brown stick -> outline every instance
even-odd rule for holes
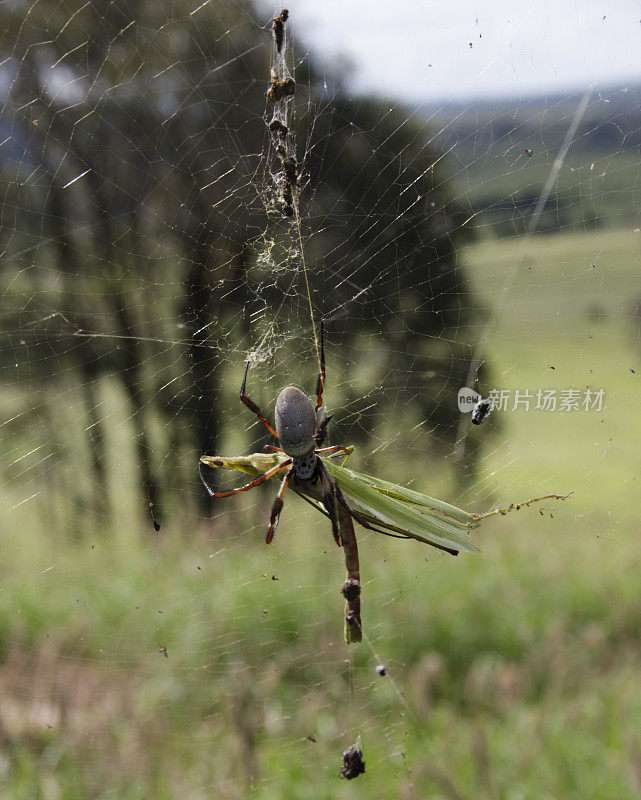
[[[359,643],[362,639],[361,606],[361,592],[360,573],[358,549],[353,522],[349,513],[341,504],[337,504],[338,508],[338,518],[346,569],[346,580],[341,590],[346,600],[344,635],[347,643]]]

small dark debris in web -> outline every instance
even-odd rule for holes
[[[277,581],[280,579],[274,574],[273,573],[271,577],[272,581]]]
[[[280,14],[280,15],[274,18],[272,29],[274,33],[274,38],[278,54],[281,52],[284,41],[284,24],[287,20],[289,14],[288,9],[283,9]]]
[[[165,658],[169,658],[168,657],[167,647],[166,646],[162,646],[164,647],[159,648],[158,652],[163,655],[164,655]]]
[[[287,97],[293,96],[295,93],[296,85],[294,79],[291,77],[287,77],[283,79],[279,78],[276,72],[272,68],[271,72],[269,88],[268,89],[267,96],[270,101],[275,103]]]
[[[309,735],[305,738],[307,738],[307,740],[313,743],[315,743],[317,742],[316,738],[312,735]]]
[[[471,421],[475,425],[481,425],[493,410],[491,401],[487,399],[482,399],[477,402],[473,408]]]
[[[292,186],[289,182],[285,181],[284,183],[282,192],[283,210],[284,215],[288,217],[294,217],[293,195]]]
[[[296,158],[293,156],[288,156],[283,161],[283,166],[287,182],[293,186],[297,186],[298,172],[298,166]]]
[[[282,138],[286,137],[289,132],[288,126],[275,117],[273,117],[269,124],[269,128],[271,132]]]
[[[528,148],[525,148],[524,150],[524,154],[529,157],[532,157],[533,155],[533,150]]]
[[[387,674],[387,669],[385,665],[381,664],[380,664],[376,666],[376,671],[379,676],[386,676]]]
[[[343,765],[339,772],[339,776],[349,780],[357,777],[365,772],[365,763],[363,759],[363,753],[360,747],[360,741],[357,742],[345,750],[342,755]]]

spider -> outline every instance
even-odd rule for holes
[[[211,498],[221,498],[247,491],[261,484],[285,467],[289,466],[271,510],[270,522],[265,540],[268,544],[272,541],[283,506],[283,497],[290,483],[321,482],[323,503],[331,522],[333,536],[338,546],[342,546],[337,509],[337,502],[361,525],[371,530],[376,530],[349,507],[342,493],[319,456],[343,452],[349,456],[350,451],[343,446],[322,447],[327,434],[327,426],[333,415],[327,415],[321,402],[326,378],[323,323],[321,325],[320,372],[317,381],[315,407],[305,393],[297,387],[287,386],[280,392],[275,405],[275,430],[269,423],[258,406],[246,394],[246,385],[249,363],[247,364],[239,398],[279,442],[281,446],[265,445],[266,450],[283,453],[289,457],[245,485],[228,491],[214,492],[208,484],[202,472],[202,463],[199,468],[201,480]]]

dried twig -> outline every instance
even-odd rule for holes
[[[548,499],[564,500],[571,496],[574,492],[573,490],[564,495],[554,494],[554,493],[534,498],[518,503],[512,503],[506,506],[484,514],[474,514],[475,519],[479,521],[498,515],[505,515],[510,512],[515,510],[519,510],[523,507],[527,507],[531,504],[541,502]]]

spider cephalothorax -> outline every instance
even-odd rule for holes
[[[322,447],[331,415],[327,416],[321,402],[325,380],[325,366],[323,328],[321,323],[320,370],[317,383],[315,407],[303,391],[293,386],[285,387],[278,396],[275,407],[275,430],[268,422],[260,409],[245,393],[249,363],[247,366],[240,394],[241,401],[256,414],[261,423],[277,438],[280,447],[267,445],[266,449],[283,453],[289,457],[242,487],[224,492],[213,492],[201,472],[201,479],[211,498],[225,497],[254,488],[284,468],[289,467],[282,481],[280,489],[272,507],[269,527],[265,542],[271,542],[283,505],[283,497],[291,479],[296,483],[321,480],[323,503],[332,524],[332,531],[337,544],[341,545],[336,504],[340,503],[354,519],[367,528],[372,527],[350,508],[320,457],[340,452],[350,453],[345,446]]]

